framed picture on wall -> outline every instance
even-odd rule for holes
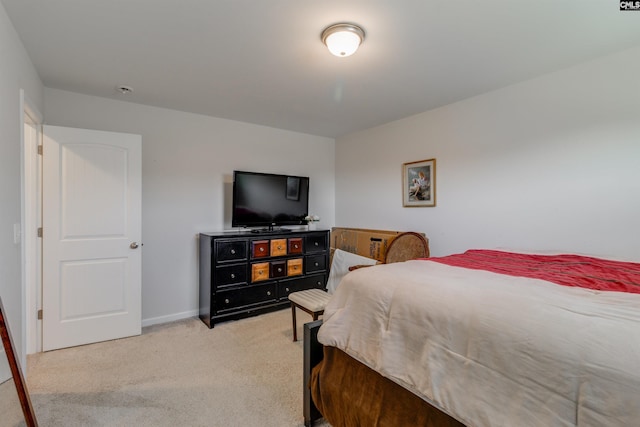
[[[295,200],[295,201],[299,200],[300,178],[296,177],[287,177],[287,188],[286,199],[291,200]]]
[[[436,206],[435,189],[435,175],[436,159],[429,159],[414,162],[404,163],[402,168],[403,190],[403,207],[432,207]]]

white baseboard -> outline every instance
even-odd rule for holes
[[[198,317],[200,311],[196,310],[192,310],[180,313],[176,313],[171,315],[157,317],[146,319],[142,319],[142,327],[171,322],[188,318]]]

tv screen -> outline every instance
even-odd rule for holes
[[[298,225],[307,223],[304,219],[308,213],[309,187],[309,178],[305,177],[241,171],[234,171],[232,222],[232,227],[253,227],[266,226],[270,227],[284,225]]]

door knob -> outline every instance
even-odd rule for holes
[[[130,248],[133,249],[137,249],[139,245],[138,246],[137,242],[133,242],[130,244]]]

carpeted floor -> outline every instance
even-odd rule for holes
[[[27,384],[40,426],[270,426],[279,427],[303,425],[302,404],[302,372],[303,356],[302,341],[292,342],[290,309],[221,324],[210,330],[199,320],[191,319],[145,328],[141,336],[37,354],[28,357]]]
[[[11,379],[10,379],[0,383],[0,426],[13,427],[25,426],[24,418],[15,385]],[[5,353],[0,353],[0,356],[5,356]]]

